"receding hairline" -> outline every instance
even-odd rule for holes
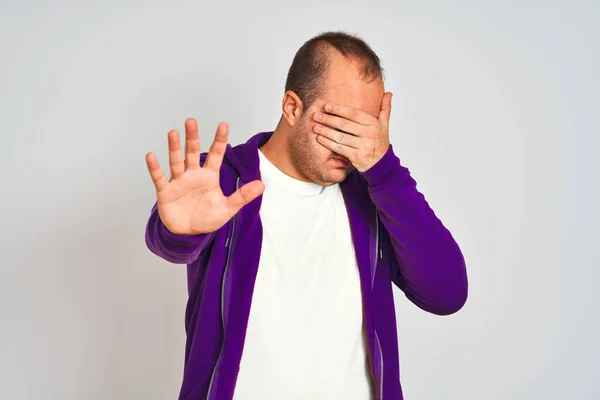
[[[296,53],[289,69],[285,87],[285,91],[292,91],[297,94],[307,110],[317,98],[321,96],[328,83],[329,74],[331,70],[333,55],[340,55],[358,70],[358,78],[367,84],[379,79],[384,82],[384,73],[379,57],[369,44],[358,35],[340,31],[331,31],[322,33],[305,42]]]
[[[366,83],[370,83],[379,79],[384,80],[383,68],[377,69],[373,66],[368,57],[361,53],[355,52],[345,52],[337,48],[324,40],[319,40],[315,43],[314,54],[316,58],[323,62],[324,69],[319,79],[321,82],[328,71],[329,73],[332,62],[332,56],[336,54],[341,56],[350,64],[355,64],[358,66],[360,73],[359,78]]]

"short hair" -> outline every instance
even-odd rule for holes
[[[331,63],[328,56],[330,50],[335,49],[347,58],[357,61],[361,64],[361,78],[368,82],[383,78],[384,71],[381,65],[379,57],[366,42],[356,35],[340,31],[321,33],[305,42],[296,53],[288,73],[285,87],[285,91],[292,91],[296,93],[303,103],[305,112],[321,93],[324,87],[323,76]]]

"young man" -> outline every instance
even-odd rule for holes
[[[166,178],[152,152],[145,157],[158,196],[146,228],[146,243],[152,252],[173,263],[187,264],[189,299],[185,317],[187,337],[184,375],[179,399],[239,400],[336,399],[347,400],[402,399],[392,281],[419,308],[442,316],[458,311],[467,299],[467,278],[464,258],[455,240],[434,213],[390,145],[388,128],[392,95],[385,91],[379,58],[362,39],[340,32],[328,32],[312,38],[299,49],[289,71],[280,122],[274,132],[260,133],[234,148],[227,144],[228,126],[220,123],[208,154],[201,154],[196,121],[186,120],[185,160],[181,153],[178,131],[169,131],[170,181]]]

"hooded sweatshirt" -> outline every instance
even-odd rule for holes
[[[400,378],[396,321],[392,284],[398,287],[412,303],[429,313],[447,315],[457,312],[466,303],[468,288],[465,261],[459,246],[420,192],[408,169],[402,166],[391,145],[385,155],[371,168],[361,173],[354,169],[340,185],[348,216],[360,279],[363,320],[367,357],[374,399],[391,400],[403,399]],[[183,380],[178,399],[232,400],[241,361],[253,292],[260,259],[263,234],[260,213],[262,195],[240,210],[229,222],[215,232],[199,235],[181,235],[170,232],[161,221],[155,203],[146,227],[145,243],[153,253],[172,263],[187,265],[188,300],[185,317],[185,327],[187,336]],[[220,174],[220,182],[224,195],[229,196],[244,184],[260,178],[258,149],[268,141],[273,132],[261,132],[235,148],[228,144]],[[203,153],[200,160],[202,165],[207,155]]]

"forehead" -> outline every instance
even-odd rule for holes
[[[358,61],[351,60],[345,57],[340,53],[332,51],[329,56],[330,65],[324,77],[323,85],[324,83],[323,91],[319,97],[319,106],[327,102],[350,106],[363,110],[375,117],[379,114],[382,99],[385,91],[382,79],[371,80],[362,78],[362,64]]]

